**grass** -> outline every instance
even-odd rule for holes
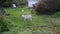
[[[9,15],[11,16],[5,16],[7,20],[11,22],[10,24],[11,24],[9,28],[11,30],[7,32],[3,32],[3,34],[56,34],[55,31],[50,28],[43,28],[45,27],[41,28],[40,26],[45,26],[43,25],[47,26],[48,25],[51,26],[51,24],[49,25],[49,23],[46,18],[48,17],[40,16],[32,15],[33,17],[33,21],[32,22],[28,21],[26,21],[24,22],[21,16],[22,12],[22,8],[23,9],[26,11],[23,13],[27,14],[31,14],[31,13],[30,9],[26,8],[28,7],[20,8],[17,7],[16,9],[8,8],[6,8],[7,13],[11,14]],[[42,33],[38,33],[38,31],[39,29],[39,32],[43,32]],[[50,31],[49,32],[49,30],[50,30]],[[45,31],[46,31],[46,32],[45,33]]]
[[[51,16],[51,17],[58,18],[60,17],[60,11],[58,12],[57,12],[52,15]]]

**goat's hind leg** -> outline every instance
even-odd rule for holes
[[[32,21],[32,18],[29,20]]]

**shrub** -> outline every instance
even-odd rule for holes
[[[0,15],[0,32],[9,31],[8,27],[8,23],[6,21],[3,17],[4,16]]]
[[[57,12],[52,15],[51,16],[51,17],[58,18],[60,17],[60,12]]]
[[[5,31],[9,31],[8,24],[8,22],[5,18],[5,17],[1,12],[0,10],[0,33],[1,33]]]
[[[0,0],[0,7],[3,7],[1,6],[6,7],[10,7],[12,0]]]
[[[39,14],[49,14],[47,15],[52,14],[60,10],[60,0],[39,0],[36,6],[35,7],[35,11]]]

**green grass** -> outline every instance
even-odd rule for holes
[[[10,16],[5,16],[7,20],[11,22],[12,26],[11,25],[9,29],[11,30],[7,32],[3,32],[3,34],[34,34],[34,33],[32,33],[33,31],[37,32],[37,30],[41,29],[40,30],[42,30],[48,32],[50,30],[47,28],[45,30],[44,28],[40,28],[38,26],[43,26],[44,25],[50,24],[48,22],[46,18],[46,17],[43,16],[36,16],[36,15],[32,15],[33,16],[33,19],[32,22],[29,21],[26,21],[24,22],[21,16],[22,13],[22,9],[24,9],[26,11],[24,12],[25,14],[31,14],[31,12],[30,9],[27,8],[27,7],[24,7],[24,8],[19,8],[17,7],[16,9],[12,9],[12,8],[6,8],[7,13],[9,13],[10,14]],[[44,32],[42,34],[44,33],[45,34]],[[37,26],[37,27],[36,27]],[[43,29],[44,29],[44,30]],[[48,29],[48,30],[47,30]],[[41,33],[40,34],[41,34]]]
[[[22,22],[25,22],[23,21],[21,16],[22,12],[22,10],[21,12],[22,8],[12,9],[8,8],[10,9],[7,9],[7,11],[10,15],[11,16],[6,16],[10,21],[21,25]],[[45,18],[44,17],[34,16],[33,15],[33,19],[32,23],[34,23],[35,25],[35,23],[39,24],[40,22],[40,24],[45,22]],[[31,14],[29,9],[25,8],[24,7],[25,12],[23,13],[27,14]]]
[[[52,15],[51,16],[51,17],[56,18],[60,18],[60,11],[58,12],[57,12]]]

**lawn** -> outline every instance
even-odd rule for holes
[[[33,19],[32,22],[28,21],[26,21],[24,22],[21,16],[22,12],[22,9],[24,9],[26,11],[23,13],[27,14],[31,14],[31,10],[26,7],[23,8],[17,7],[16,9],[10,8],[6,8],[7,13],[11,14],[9,15],[11,16],[5,16],[6,20],[8,20],[10,22],[9,26],[10,24],[9,29],[11,30],[7,32],[3,32],[3,34],[57,34],[58,33],[59,34],[60,30],[57,30],[56,32],[55,27],[52,27],[54,26],[50,23],[49,22],[47,19],[48,17],[44,16],[40,15],[42,16],[38,16],[34,14],[32,14]],[[49,17],[49,18],[50,18],[51,17]]]

